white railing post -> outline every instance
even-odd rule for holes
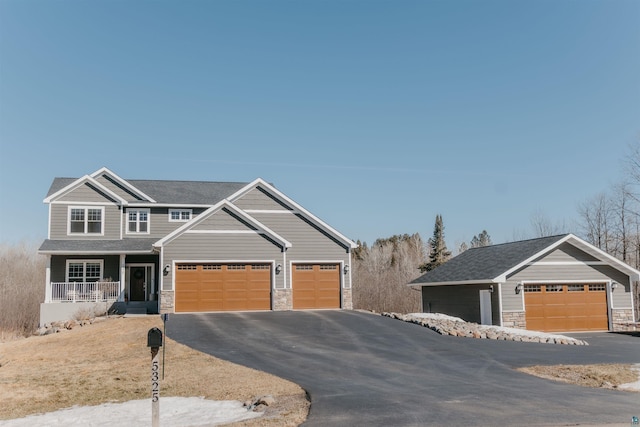
[[[51,274],[51,255],[47,255],[46,258],[45,289],[45,303],[49,303],[52,301],[52,297]]]
[[[120,257],[120,272],[118,296],[118,301],[124,301],[124,299],[125,285],[124,285],[126,273],[126,254],[121,254]]]

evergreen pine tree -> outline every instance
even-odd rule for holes
[[[429,241],[430,250],[428,262],[424,263],[419,267],[422,272],[430,271],[443,264],[450,258],[451,252],[447,249],[445,240],[444,239],[444,227],[441,214],[438,214],[435,221],[433,237]]]

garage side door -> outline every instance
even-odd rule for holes
[[[340,308],[340,273],[339,264],[294,264],[292,274],[293,302],[293,309],[333,309]]]
[[[175,312],[241,311],[246,310],[271,310],[271,266],[267,264],[177,264],[176,269],[175,288]]]
[[[601,331],[608,330],[608,318],[606,298],[606,284],[530,284],[524,286],[524,292],[527,329],[549,332],[572,331]]]

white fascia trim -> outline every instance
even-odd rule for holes
[[[132,202],[129,202],[129,206],[142,207],[161,207],[181,209],[203,208],[207,209],[215,205],[210,204],[183,204],[185,203],[180,204],[174,203],[152,203],[141,201],[136,201]]]
[[[635,280],[640,280],[640,270],[635,269],[632,267],[612,256],[600,249],[594,246],[574,235],[570,233],[569,237],[573,240],[579,245],[581,245],[594,252],[602,259],[607,260],[609,265],[613,264],[617,265],[617,269],[624,272],[629,275],[632,281],[634,276],[638,279]],[[584,248],[577,246],[579,249],[584,250]]]
[[[419,283],[410,283],[406,286],[417,286],[426,287],[443,286],[466,285],[470,285],[489,284],[500,283],[490,279],[483,280],[475,280],[444,282]]]
[[[533,262],[526,265],[529,266],[575,266],[580,265],[585,266],[599,266],[610,265],[606,262],[602,261],[540,261],[538,262]]]
[[[201,222],[224,207],[229,209],[239,216],[243,218],[256,227],[258,231],[268,235],[278,242],[282,244],[284,248],[288,248],[293,247],[291,243],[264,225],[235,206],[229,201],[224,199],[199,215],[175,230],[171,233],[158,241],[152,246],[157,247],[161,247],[175,238]]]
[[[43,203],[51,203],[57,198],[71,191],[88,182],[99,189],[106,194],[110,196],[114,200],[118,201],[120,205],[126,206],[128,202],[101,184],[92,177],[88,175],[83,176],[50,196],[44,199]]]
[[[50,255],[119,255],[126,254],[124,255],[139,254],[151,254],[154,252],[150,250],[123,251],[121,250],[115,250],[109,251],[105,250],[101,251],[80,251],[58,250],[39,250],[37,254]]]
[[[507,281],[506,277],[513,272],[531,263],[532,261],[549,252],[568,240],[573,235],[568,233],[568,235],[559,240],[552,244],[535,254],[524,260],[515,266],[506,271],[499,276],[493,279],[493,281],[498,282],[505,282]]]
[[[302,215],[335,236],[340,240],[349,245],[351,249],[357,248],[357,244],[324,222],[297,203],[268,183],[260,178],[258,178],[237,192],[227,198],[232,202],[233,202],[246,193],[256,187],[260,186],[265,188],[287,203],[292,206]]]
[[[258,213],[256,214],[299,214],[301,213],[295,210],[271,210],[249,209],[245,209],[244,212],[252,214]]]
[[[260,234],[260,230],[187,230],[183,233],[188,234]]]
[[[107,168],[103,167],[90,175],[93,179],[103,174],[109,175],[113,179],[139,196],[146,199],[151,202],[155,204],[155,200],[134,186],[129,183]]]
[[[633,268],[612,256],[583,240],[572,234],[568,235],[530,257],[514,267],[508,270],[501,275],[495,278],[493,281],[506,282],[506,277],[510,274],[524,266],[531,265],[533,260],[555,249],[560,245],[568,241],[575,247],[588,253],[591,251],[598,257],[605,260],[603,264],[599,264],[596,262],[584,262],[587,265],[609,265],[630,276],[633,281],[633,276],[640,277],[640,271]]]

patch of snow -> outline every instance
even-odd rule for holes
[[[636,391],[640,391],[640,364],[635,364],[633,368],[632,369],[638,372],[638,381],[630,383],[623,384],[618,386],[619,389],[631,390]]]
[[[74,407],[43,414],[33,415],[18,419],[6,420],[0,420],[0,427],[69,426],[111,427],[115,425],[151,425],[152,407],[150,398],[119,403],[107,403],[95,406]],[[160,424],[165,426],[182,427],[215,426],[260,417],[262,413],[247,410],[240,401],[219,401],[207,400],[201,397],[162,397],[159,402],[160,416]]]

